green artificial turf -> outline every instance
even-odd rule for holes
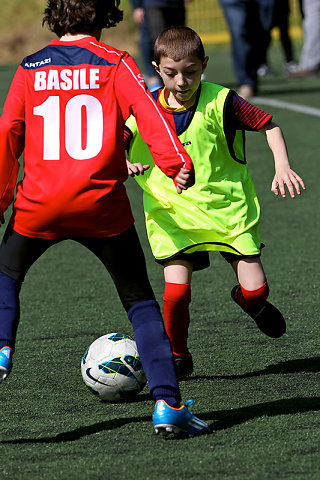
[[[69,241],[52,248],[30,269],[21,292],[21,318],[13,371],[0,390],[0,478],[15,480],[132,480],[214,479],[219,480],[318,480],[320,476],[319,435],[320,392],[319,387],[319,247],[319,117],[261,105],[266,110],[271,112],[284,131],[293,168],[304,178],[307,188],[300,198],[288,199],[276,198],[270,191],[273,174],[273,159],[263,136],[255,133],[247,134],[247,155],[262,207],[261,238],[266,245],[262,258],[270,286],[270,298],[284,313],[288,326],[286,336],[277,340],[266,338],[230,299],[230,291],[236,281],[230,267],[217,253],[211,256],[212,268],[193,274],[189,346],[194,358],[194,375],[181,382],[182,397],[195,399],[193,411],[212,426],[213,434],[186,440],[164,440],[153,435],[151,419],[153,407],[145,389],[133,403],[103,404],[84,387],[80,372],[80,360],[87,346],[100,335],[116,331],[132,335],[132,329],[120,304],[114,286],[99,262],[81,246]],[[282,73],[282,57],[276,44],[270,54],[277,76],[262,80],[259,96],[320,108],[319,78],[287,81]],[[136,224],[145,252],[151,281],[158,299],[162,303],[163,287],[162,268],[154,263],[146,239],[140,191],[130,178],[127,185],[136,219]],[[223,48],[208,51],[210,58],[206,79],[234,87],[234,81],[229,50]],[[0,67],[1,105],[15,69]]]

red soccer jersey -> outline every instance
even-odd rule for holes
[[[13,200],[13,194],[19,166],[17,161],[24,148],[24,179],[18,183],[11,224],[15,231],[23,235],[41,238],[60,238],[74,236],[109,236],[121,233],[133,224],[133,217],[123,182],[127,179],[123,132],[124,122],[132,112],[135,116],[142,136],[148,145],[155,161],[162,171],[173,179],[183,165],[191,169],[192,162],[173,131],[164,120],[150,93],[146,89],[142,76],[132,58],[126,53],[99,42],[92,36],[77,41],[65,42],[57,40],[38,52],[25,58],[19,67],[13,80],[0,121],[0,215],[4,212]]]

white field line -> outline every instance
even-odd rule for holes
[[[289,110],[309,115],[316,116],[320,117],[320,109],[303,105],[296,104],[273,99],[266,98],[260,97],[253,97],[252,102],[260,104],[265,105],[276,107],[282,109]]]

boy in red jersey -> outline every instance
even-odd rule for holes
[[[164,173],[175,180],[178,194],[185,188],[185,180],[180,185],[180,169],[187,166],[190,180],[192,163],[172,129],[167,125],[150,94],[146,89],[141,75],[132,58],[126,53],[99,42],[101,30],[115,25],[123,19],[118,0],[49,0],[43,21],[59,38],[41,50],[25,58],[18,68],[5,103],[0,123],[0,218],[12,201],[19,168],[18,159],[24,149],[24,178],[18,185],[10,223],[5,233],[0,250],[0,383],[10,373],[19,317],[19,291],[28,269],[49,247],[66,238],[72,239],[85,246],[97,256],[108,270],[114,282],[123,305],[132,324],[140,356],[156,406],[153,418],[156,433],[183,433],[192,436],[210,432],[208,426],[189,412],[186,406],[180,407],[180,394],[175,372],[170,344],[165,332],[160,312],[147,276],[144,257],[136,232],[128,198],[123,183],[127,177],[123,135],[123,124],[130,114],[134,114],[155,161]]]
[[[145,173],[136,180],[144,190],[143,197],[148,237],[156,261],[163,265],[165,282],[164,299],[164,317],[166,330],[171,341],[177,372],[180,377],[191,374],[193,370],[193,361],[187,345],[192,272],[210,266],[208,251],[219,251],[235,271],[238,284],[231,291],[232,299],[254,320],[260,330],[266,335],[273,338],[280,338],[286,332],[286,323],[280,311],[267,301],[269,286],[260,260],[261,244],[258,229],[260,217],[260,208],[254,185],[248,170],[245,151],[244,130],[258,131],[264,134],[274,157],[275,174],[271,189],[275,195],[286,196],[286,186],[292,199],[305,188],[302,179],[291,169],[281,128],[272,122],[272,116],[247,102],[228,88],[200,80],[208,61],[199,35],[188,27],[172,27],[163,31],[157,38],[154,51],[154,65],[163,80],[165,87],[152,93],[159,106],[185,146],[193,161],[195,170],[195,184],[181,196],[176,196],[171,185],[159,169],[154,166],[134,120],[130,118],[126,125],[125,134],[126,142],[130,143],[129,158],[132,163],[142,160],[153,167],[144,172],[145,167],[140,163],[128,164],[130,175]]]

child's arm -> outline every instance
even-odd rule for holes
[[[195,178],[193,174],[193,171],[182,167],[179,173],[175,178],[176,186],[180,188],[180,193],[182,193],[182,190],[186,190],[190,187],[194,185],[195,181]]]
[[[144,173],[144,171],[148,170],[150,167],[150,165],[144,165],[139,162],[140,163],[132,163],[128,160],[126,161],[128,170],[128,175],[132,177],[137,176],[141,174],[142,176]]]
[[[177,192],[177,193],[181,194],[183,190],[185,190],[194,185],[195,181],[194,172],[193,170],[182,167],[179,172],[176,176],[174,180]],[[125,149],[129,152],[130,148],[130,144],[133,140],[138,131],[135,119],[132,115],[127,121],[124,127],[124,139]],[[126,161],[127,165],[128,172],[128,176],[135,177],[133,176],[143,175],[145,171],[151,167],[148,164],[144,165],[140,162],[131,162],[129,154],[129,160]]]
[[[285,185],[286,185],[290,194],[291,198],[295,197],[294,187],[299,196],[301,193],[300,185],[304,191],[306,189],[303,181],[298,174],[293,171],[290,166],[287,150],[284,138],[280,127],[271,121],[268,121],[259,131],[266,136],[268,144],[274,156],[275,168],[275,175],[271,187],[271,191],[278,196],[280,190],[281,197],[286,197]]]
[[[14,194],[19,168],[19,164],[18,160],[24,149],[24,127],[25,123],[24,112],[24,98],[25,82],[23,68],[20,66],[15,75],[5,102],[2,115],[0,118],[0,223],[4,224],[4,213],[14,199]]]
[[[182,190],[186,190],[194,184],[194,176],[192,171],[188,169],[182,168],[178,174],[175,178],[176,186],[179,189],[177,193],[182,193]],[[136,163],[132,163],[127,160],[128,175],[132,177],[136,176],[143,175],[145,171],[149,169],[151,165],[144,165],[140,162]]]
[[[130,144],[133,140],[136,133],[137,135],[137,129],[134,117],[132,115],[127,121],[128,125],[129,123],[131,127],[130,129],[126,123],[124,129],[124,142],[126,151],[129,152],[130,148]],[[147,164],[144,165],[140,162],[130,162],[130,155],[128,160],[126,160],[127,167],[128,171],[128,176],[134,177],[135,176],[143,175],[145,170],[148,170],[151,166]],[[135,134],[131,129],[133,125],[135,132]]]

